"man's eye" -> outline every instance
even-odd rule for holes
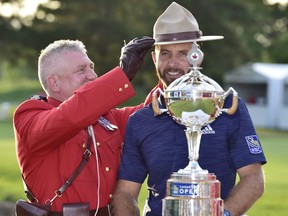
[[[166,56],[170,53],[167,52],[161,52],[161,56]]]
[[[77,71],[80,73],[81,73],[85,72],[85,68],[81,68]]]
[[[188,54],[188,52],[180,52],[180,56],[187,56]]]

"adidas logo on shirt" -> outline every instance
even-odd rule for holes
[[[206,126],[206,127],[202,129],[202,134],[215,134],[215,132],[211,126],[209,125]]]

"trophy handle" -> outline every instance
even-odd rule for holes
[[[226,107],[226,109],[222,109],[222,111],[228,113],[226,114],[231,115],[235,114],[236,110],[237,112],[238,104],[238,94],[231,86],[225,94],[224,93],[224,98],[226,98],[232,91],[233,95],[233,98],[231,107],[227,109]]]
[[[157,88],[152,94],[152,108],[155,116],[160,115],[163,113],[168,111],[168,109],[160,109],[158,105],[158,100],[157,93],[160,92],[160,94],[164,95],[164,92],[159,88]]]

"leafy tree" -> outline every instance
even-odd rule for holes
[[[9,62],[12,66],[20,65],[28,71],[23,76],[36,78],[37,58],[40,50],[53,41],[59,39],[79,39],[86,44],[90,57],[95,63],[97,74],[101,75],[118,64],[118,58],[124,40],[128,41],[137,36],[147,35],[152,36],[153,25],[158,17],[172,1],[168,0],[155,1],[151,0],[140,1],[136,0],[80,0],[67,0],[59,1],[50,0],[45,4],[40,6],[34,17],[23,18],[16,15],[9,18],[0,16],[0,26],[1,30],[0,39],[1,52],[0,56],[2,61]],[[204,42],[201,46],[205,54],[202,72],[217,81],[221,84],[223,75],[227,71],[241,64],[252,61],[260,61],[288,63],[288,55],[284,48],[288,41],[287,24],[287,7],[277,5],[269,5],[262,1],[239,0],[215,0],[211,1],[205,0],[179,0],[178,2],[192,12],[197,20],[204,35],[224,35],[224,40]],[[148,55],[145,60],[145,64],[134,82],[147,91],[157,82],[152,61]],[[23,74],[23,70],[19,70],[19,74]],[[12,2],[21,2],[21,0],[15,0]]]

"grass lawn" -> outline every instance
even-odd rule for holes
[[[0,122],[0,201],[15,201],[19,198],[25,198],[25,195],[23,191],[23,186],[21,178],[21,174],[19,169],[16,157],[14,140],[12,124],[5,122]]]
[[[266,178],[266,189],[262,198],[252,207],[248,213],[249,216],[272,216],[270,215],[285,216],[288,214],[288,196],[287,191],[288,185],[286,165],[287,164],[286,159],[288,151],[288,132],[284,132],[265,130],[258,130],[258,131],[268,162],[264,167]],[[12,124],[8,122],[0,122],[0,197],[0,201],[10,201],[14,202],[19,198],[25,198],[19,170],[16,159]],[[144,204],[147,193],[146,185],[143,185],[139,202],[141,209]]]
[[[263,216],[268,216],[275,215],[280,216],[288,215],[288,193],[287,195],[288,182],[286,178],[288,177],[288,172],[286,168],[287,164],[286,160],[288,151],[288,132],[263,131],[259,131],[259,133],[266,156],[268,163],[264,167],[266,179],[266,185],[264,194],[258,202],[253,207],[248,213],[248,215]]]

